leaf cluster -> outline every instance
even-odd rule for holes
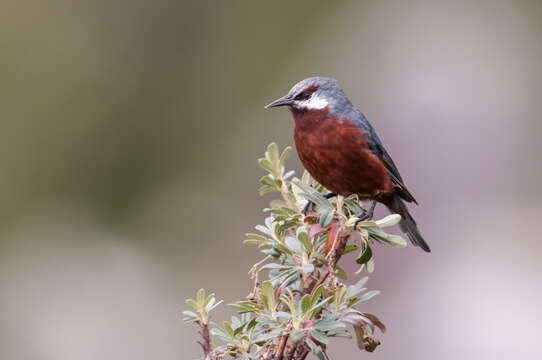
[[[281,153],[275,143],[269,145],[264,157],[258,160],[259,165],[268,173],[260,179],[260,194],[280,193],[280,198],[271,200],[269,207],[263,210],[268,214],[263,224],[255,226],[256,232],[246,233],[245,244],[256,245],[265,256],[263,260],[256,263],[251,271],[255,284],[253,292],[244,300],[229,304],[239,313],[220,325],[212,323],[211,335],[223,344],[214,344],[213,359],[229,357],[236,359],[272,359],[282,357],[285,344],[291,356],[311,352],[320,359],[327,359],[326,346],[332,338],[343,337],[352,338],[354,334],[360,349],[368,349],[367,339],[372,337],[377,329],[383,332],[387,329],[377,316],[359,310],[364,303],[380,293],[375,290],[368,291],[365,287],[369,277],[364,277],[349,287],[341,281],[346,279],[346,273],[337,263],[341,255],[359,250],[356,262],[361,265],[358,274],[366,267],[369,272],[374,271],[374,254],[372,247],[377,243],[400,247],[406,247],[406,241],[400,236],[386,233],[383,229],[396,224],[400,221],[400,215],[391,215],[379,220],[360,221],[360,216],[364,211],[362,204],[356,196],[329,199],[324,195],[328,192],[306,172],[300,179],[294,177],[294,172],[285,170],[285,163],[291,151],[290,146]],[[201,289],[195,300],[186,301],[196,312],[184,311],[185,322],[208,323],[209,312],[221,302],[216,302],[213,294],[206,297]],[[259,281],[263,273],[267,274],[267,279]],[[303,211],[304,207],[309,209],[307,215]]]

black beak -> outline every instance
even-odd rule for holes
[[[293,104],[294,101],[289,94],[286,95],[272,102],[265,106],[265,109],[272,108],[272,107],[285,106]]]

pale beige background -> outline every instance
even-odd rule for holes
[[[182,302],[201,286],[213,291],[228,304],[247,292],[250,286],[246,272],[259,253],[241,244],[242,236],[263,218],[259,211],[267,202],[257,196],[257,180],[262,173],[254,162],[269,142],[276,141],[283,147],[292,144],[292,121],[287,111],[263,111],[263,105],[287,91],[294,82],[311,75],[334,76],[375,126],[421,205],[413,211],[434,253],[427,255],[416,249],[376,248],[376,270],[368,285],[383,292],[366,306],[389,325],[381,347],[374,354],[358,353],[354,343],[339,339],[328,351],[333,359],[482,359],[540,359],[539,330],[542,297],[539,224],[541,220],[542,8],[540,1],[301,1],[245,2],[121,1],[4,1],[0,7],[0,104],[2,123],[0,142],[0,359],[58,359],[195,359],[200,355],[195,328],[181,324]],[[233,313],[224,306],[215,316],[218,321]],[[295,154],[288,165],[301,172]]]

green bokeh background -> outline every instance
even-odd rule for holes
[[[542,216],[541,179],[542,7],[540,1],[208,1],[78,0],[24,1],[4,0],[0,6],[0,320],[0,359],[196,359],[200,354],[195,328],[182,325],[180,313],[185,299],[204,286],[229,304],[249,291],[248,268],[260,256],[255,249],[241,245],[242,235],[262,220],[267,199],[258,198],[257,189],[261,172],[255,161],[270,141],[292,146],[293,123],[286,111],[263,111],[263,106],[309,75],[333,76],[373,123],[421,205],[413,210],[434,253],[427,255],[416,249],[376,248],[376,271],[368,285],[383,292],[366,308],[382,317],[389,330],[375,354],[360,354],[352,342],[340,340],[328,351],[332,358],[420,359],[539,358],[538,334],[542,245],[536,230]],[[300,174],[302,169],[294,154],[288,165]],[[233,313],[224,306],[215,316],[219,321]]]

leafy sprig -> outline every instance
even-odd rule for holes
[[[326,347],[331,338],[355,336],[359,347],[371,352],[381,343],[373,337],[377,329],[385,333],[386,327],[377,316],[360,310],[364,302],[378,295],[379,291],[365,289],[369,277],[364,277],[355,284],[348,286],[341,281],[348,275],[337,263],[342,255],[354,251],[359,251],[356,261],[361,266],[357,273],[366,268],[368,272],[374,271],[374,253],[372,249],[376,243],[405,248],[406,242],[401,236],[387,233],[383,229],[397,224],[400,220],[400,215],[390,215],[378,220],[359,221],[364,211],[362,204],[355,195],[345,198],[341,196],[329,199],[325,196],[327,190],[313,179],[306,171],[300,179],[294,177],[294,171],[285,171],[285,163],[291,151],[289,146],[281,153],[276,144],[271,143],[258,163],[268,173],[260,179],[260,195],[280,193],[280,198],[272,200],[264,211],[267,215],[263,224],[255,226],[256,232],[246,234],[245,244],[256,245],[266,257],[255,264],[250,272],[255,282],[253,291],[243,300],[229,305],[238,312],[239,317],[233,316],[230,322],[225,321],[220,325],[209,322],[209,312],[219,304],[212,294],[206,297],[203,290],[199,291],[195,300],[186,300],[195,310],[183,312],[185,322],[197,322],[201,327],[212,325],[210,333],[223,344],[208,343],[213,350],[205,354],[208,359],[222,359],[226,357],[237,359],[282,359],[285,355],[289,359],[304,359],[310,352],[322,360],[327,359]],[[260,281],[260,273],[267,273],[267,280]],[[308,209],[307,215],[302,209]]]

